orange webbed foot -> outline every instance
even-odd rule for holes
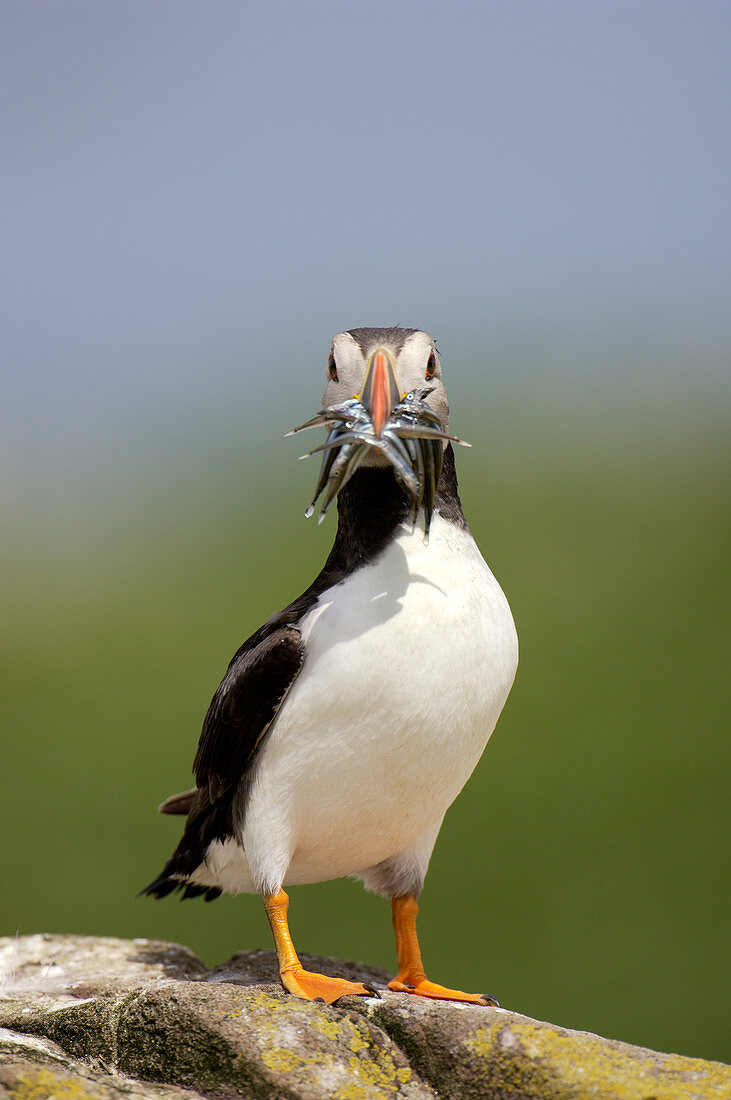
[[[330,1005],[343,996],[380,996],[375,990],[361,983],[308,971],[302,966],[296,952],[290,935],[287,918],[289,899],[285,892],[281,890],[275,894],[265,895],[264,904],[274,938],[281,982],[286,990],[299,998],[311,1001],[321,1000]]]
[[[399,976],[388,983],[389,991],[403,993],[435,999],[477,1004],[483,1006],[496,1006],[497,1002],[492,997],[478,994],[473,994],[451,989],[429,981],[425,978],[416,978],[409,980],[409,975]]]
[[[281,981],[287,991],[300,998],[311,1001],[322,1000],[331,1005],[343,996],[379,996],[375,989],[370,988],[361,983],[308,971],[300,966],[296,966],[280,972]]]
[[[392,910],[398,961],[398,975],[387,985],[390,991],[403,993],[435,999],[477,1004],[483,1006],[499,1007],[499,1003],[492,997],[488,995],[473,994],[451,989],[428,981],[423,968],[416,930],[416,919],[418,912],[418,903],[413,895],[393,897],[392,902]]]

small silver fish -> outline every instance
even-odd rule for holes
[[[371,450],[377,450],[393,467],[397,478],[411,498],[413,525],[424,508],[424,537],[427,542],[443,458],[443,442],[449,441],[464,446],[471,446],[464,441],[443,431],[438,417],[424,401],[431,389],[422,387],[404,395],[401,401],[393,407],[380,436],[376,434],[369,412],[358,399],[354,398],[320,410],[318,414],[286,435],[292,435],[311,428],[324,427],[329,428],[326,441],[300,457],[305,458],[321,452],[323,457],[313,499],[305,514],[310,517],[319,498],[323,497],[318,523],[322,522],[332,502]]]

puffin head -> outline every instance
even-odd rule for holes
[[[410,498],[413,523],[423,508],[425,538],[428,533],[445,447],[449,441],[464,442],[448,434],[449,407],[441,376],[441,367],[434,341],[422,330],[395,328],[359,328],[337,333],[332,342],[327,366],[328,378],[320,413],[295,431],[323,426],[330,430],[326,442],[303,457],[324,451],[315,497],[305,515],[312,515],[317,498],[325,491],[319,521],[323,519],[332,501],[360,466],[389,468]]]
[[[415,329],[393,327],[389,328],[359,328],[339,333],[333,338],[328,361],[328,379],[323,398],[323,409],[354,397],[359,398],[370,414],[376,434],[380,435],[392,410],[406,394],[420,390],[429,390],[423,400],[438,417],[439,425],[444,432],[448,431],[449,407],[446,393],[442,380],[441,365],[434,341],[427,333]],[[365,460],[366,464],[377,464],[374,455]]]

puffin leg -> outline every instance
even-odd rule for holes
[[[281,889],[277,894],[264,895],[264,906],[274,938],[281,982],[287,991],[300,998],[312,1001],[320,999],[331,1005],[341,997],[354,995],[377,996],[376,991],[368,988],[363,984],[306,971],[302,966],[295,950],[288,926],[287,913],[289,901],[288,895]]]
[[[423,967],[416,929],[416,920],[418,909],[416,898],[412,896],[392,897],[392,911],[397,953],[398,975],[387,984],[390,991],[412,994],[437,999],[443,999],[474,1003],[486,1006],[495,1002],[480,995],[450,989],[428,981]]]

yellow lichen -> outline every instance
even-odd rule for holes
[[[328,1017],[324,1012],[320,1012],[313,1016],[311,1023],[316,1030],[327,1038],[333,1040],[337,1040],[342,1034],[342,1028],[335,1017]]]
[[[333,1069],[338,1060],[331,1053],[317,1052],[305,1057],[291,1049],[276,1045],[278,1034],[278,1020],[283,1014],[291,1018],[293,1010],[297,1012],[305,1030],[310,1028],[332,1042],[345,1041],[353,1054],[348,1063],[351,1079],[332,1094],[332,1100],[391,1100],[412,1077],[409,1067],[397,1067],[391,1054],[372,1042],[370,1035],[351,1019],[337,1016],[315,1005],[262,992],[251,998],[250,1004],[256,1014],[267,1049],[262,1053],[263,1062],[272,1072],[284,1074],[303,1070],[317,1074],[319,1069]]]
[[[354,1100],[358,1097],[390,1097],[398,1092],[401,1084],[407,1083],[411,1077],[411,1070],[407,1067],[397,1068],[390,1053],[372,1045],[371,1050],[372,1058],[368,1060],[355,1056],[348,1061],[355,1080],[334,1094],[333,1100]]]
[[[306,1064],[306,1060],[295,1052],[283,1047],[278,1047],[262,1052],[262,1060],[268,1068],[277,1073],[287,1073],[299,1068]]]
[[[365,1086],[354,1083],[350,1083],[337,1090],[333,1095],[333,1100],[369,1100],[373,1100],[374,1094],[366,1090]]]
[[[99,1093],[90,1092],[83,1082],[62,1077],[47,1069],[40,1069],[18,1077],[12,1091],[13,1100],[48,1100],[49,1096],[56,1100],[97,1100]]]
[[[353,1026],[353,1030],[349,1045],[350,1050],[355,1053],[368,1049],[369,1043],[357,1029]]]
[[[729,1095],[729,1077],[726,1067],[682,1056],[648,1053],[646,1057],[636,1050],[613,1045],[599,1037],[586,1034],[566,1033],[528,1023],[515,1022],[497,1033],[481,1027],[465,1041],[468,1048],[479,1057],[490,1055],[500,1063],[500,1074],[503,1082],[518,1085],[532,1079],[535,1072],[547,1097],[563,1095],[566,1090],[590,1088],[596,1100],[645,1100],[650,1096],[659,1100],[696,1100],[701,1095],[709,1100],[725,1098]]]
[[[284,998],[265,992],[261,992],[250,998],[249,1004],[256,1009],[262,1009],[269,1013],[280,1012],[291,1012],[293,1006],[293,1002],[292,998]]]
[[[467,1046],[479,1057],[488,1057],[492,1048],[492,1038],[491,1033],[488,1029],[482,1028],[478,1028],[472,1036],[467,1041]]]

